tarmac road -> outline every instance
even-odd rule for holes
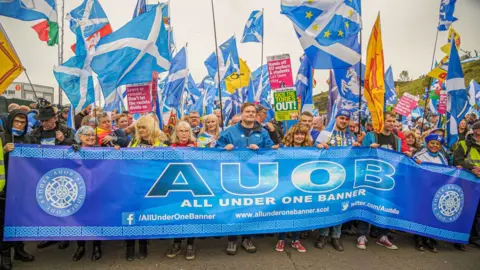
[[[73,241],[67,250],[60,250],[54,245],[42,250],[37,250],[35,242],[27,243],[26,249],[36,257],[35,262],[25,263],[14,260],[14,269],[179,269],[206,269],[210,270],[237,269],[253,270],[260,269],[291,270],[348,269],[433,269],[437,270],[446,269],[480,269],[480,249],[470,245],[464,253],[455,249],[452,244],[443,242],[438,245],[439,253],[435,254],[428,251],[422,252],[416,251],[413,246],[413,235],[401,233],[396,236],[394,243],[400,248],[396,250],[389,250],[383,247],[376,245],[374,239],[369,238],[367,251],[356,249],[356,237],[342,236],[345,248],[345,252],[337,252],[330,245],[322,250],[316,249],[313,245],[316,236],[316,232],[309,239],[301,241],[307,249],[307,253],[300,253],[286,245],[285,252],[275,252],[276,237],[256,238],[252,240],[259,250],[254,254],[249,254],[240,248],[236,256],[229,256],[225,254],[226,238],[218,239],[200,239],[196,241],[197,255],[193,261],[185,261],[183,252],[173,259],[166,258],[165,254],[172,241],[168,240],[154,240],[149,243],[149,257],[141,261],[127,262],[124,258],[124,241],[103,241],[103,258],[95,263],[90,261],[91,243],[87,242],[86,256],[78,262],[73,262],[71,258],[76,249],[76,245]]]

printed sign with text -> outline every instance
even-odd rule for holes
[[[291,62],[289,54],[285,54],[281,55],[267,57],[267,61],[269,77],[270,80],[271,90],[275,90],[283,88],[289,88],[294,86],[292,73]]]

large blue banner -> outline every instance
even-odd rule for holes
[[[278,150],[237,150],[229,152],[216,149],[124,149],[117,151],[105,148],[83,149],[75,153],[72,148],[27,146],[16,145],[15,151],[10,154],[5,231],[5,240],[135,239],[254,234],[307,230],[331,226],[351,220],[363,220],[381,227],[386,227],[444,240],[467,243],[475,211],[479,201],[480,187],[475,176],[463,170],[433,165],[418,165],[406,156],[382,149],[344,148],[321,150],[310,148],[286,148]]]

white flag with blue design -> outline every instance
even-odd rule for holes
[[[159,72],[167,71],[170,66],[170,56],[168,42],[168,37],[163,20],[161,7],[157,5],[157,8],[152,10],[137,17],[115,32],[101,39],[97,46],[95,54],[91,64],[92,68],[98,75],[98,79],[102,87],[104,96],[108,97],[117,87],[128,84],[147,83],[151,81],[153,72]]]
[[[182,101],[184,90],[187,86],[189,73],[187,62],[187,52],[184,46],[175,56],[172,60],[168,76],[166,80],[164,92],[164,96],[166,97],[167,104],[174,108],[179,112],[180,105]]]
[[[469,95],[470,105],[473,106],[477,104],[480,106],[480,84],[478,84],[475,80],[471,80],[470,84],[469,85]]]
[[[84,0],[81,5],[71,11],[67,14],[66,18],[70,23],[70,30],[74,33],[76,33],[78,28],[82,30],[84,37],[87,38],[91,36],[106,26],[106,25],[110,23],[103,9],[98,0]]]
[[[220,80],[222,80],[226,77],[230,75],[234,72],[239,72],[240,68],[238,53],[235,36],[233,36],[222,44],[220,46],[218,50],[219,56],[218,55],[219,64],[220,68],[217,68],[217,58],[215,52],[210,55],[204,63],[207,68],[209,75],[219,84],[218,80],[217,71],[220,75]]]
[[[448,146],[450,147],[458,141],[458,125],[468,112],[470,108],[468,93],[465,86],[464,76],[458,52],[453,40],[452,38],[450,57],[446,82],[447,94],[447,136]]]
[[[440,10],[439,21],[438,30],[440,31],[444,31],[448,30],[450,26],[453,22],[457,21],[457,17],[454,17],[455,5],[457,0],[441,0]]]
[[[242,43],[255,42],[259,43],[262,42],[263,38],[263,12],[259,10],[257,10],[252,12],[246,24],[241,42]]]

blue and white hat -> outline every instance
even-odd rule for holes
[[[340,109],[337,113],[335,117],[336,118],[340,116],[343,116],[348,118],[349,119],[351,118],[351,114],[348,110],[342,109]]]
[[[428,135],[425,139],[426,144],[427,143],[433,140],[439,141],[442,146],[445,142],[445,138],[444,140],[443,136],[435,134],[431,133],[433,134]]]

